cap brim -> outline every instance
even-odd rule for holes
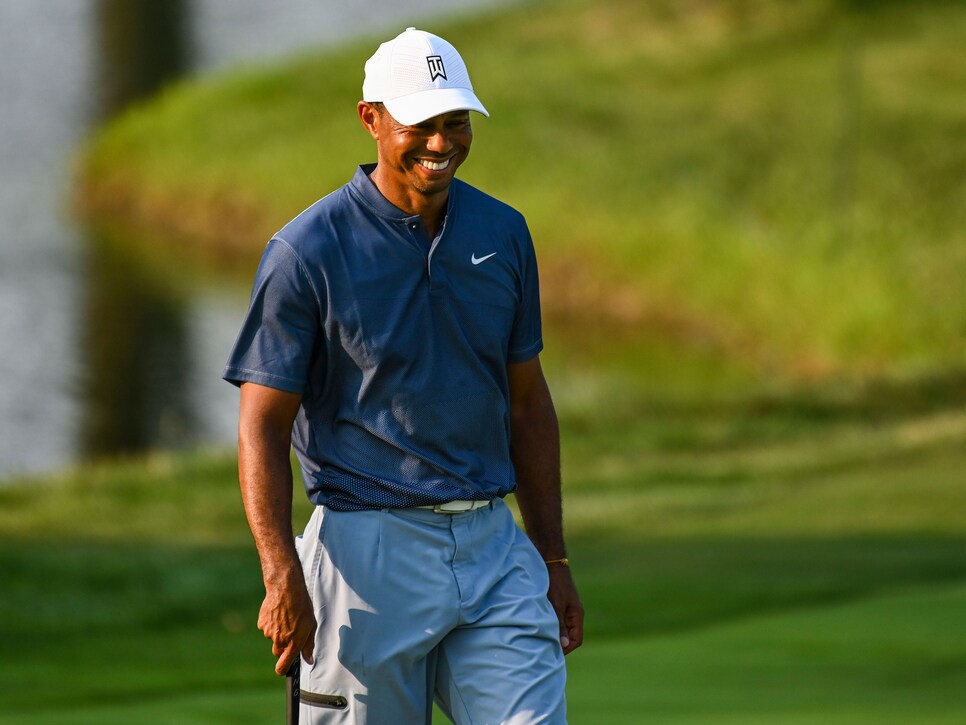
[[[406,126],[418,124],[430,118],[449,112],[462,110],[475,111],[490,116],[483,105],[471,90],[460,88],[447,88],[445,89],[431,89],[383,102],[385,107],[397,122]]]

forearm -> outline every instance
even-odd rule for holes
[[[548,597],[557,615],[560,625],[560,639],[565,655],[579,647],[583,640],[583,608],[568,566],[561,560],[566,558],[562,520],[559,427],[552,400],[538,360],[510,368],[511,396],[511,457],[517,473],[517,498],[527,534],[548,565],[549,579]]]
[[[562,559],[566,556],[563,532],[562,515],[559,426],[549,391],[540,391],[535,400],[530,404],[515,411],[511,419],[511,457],[516,471],[518,488],[516,494],[525,529],[536,547],[546,560]]]
[[[291,521],[293,484],[290,456],[291,426],[298,404],[298,397],[287,397],[280,402],[274,393],[245,385],[242,395],[242,408],[239,426],[239,478],[244,508],[260,559],[266,586],[283,583],[288,576],[301,571],[295,548]]]
[[[298,564],[291,521],[292,507],[292,472],[290,462],[288,441],[270,441],[253,433],[249,436],[241,435],[239,439],[239,475],[244,508],[260,559],[265,584],[278,583],[298,569]]]

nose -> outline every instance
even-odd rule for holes
[[[453,146],[451,139],[445,130],[439,130],[432,134],[427,140],[427,150],[441,154],[448,152]]]

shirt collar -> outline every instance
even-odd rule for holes
[[[359,165],[350,183],[349,187],[369,206],[380,216],[391,220],[402,221],[408,221],[418,217],[418,215],[410,215],[400,209],[383,196],[370,177],[376,166],[375,162]],[[450,217],[455,209],[456,190],[459,182],[454,178],[451,183],[447,203],[446,218]]]

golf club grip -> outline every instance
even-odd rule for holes
[[[298,725],[299,719],[300,689],[300,667],[301,657],[298,655],[286,673],[286,721],[287,725]]]

